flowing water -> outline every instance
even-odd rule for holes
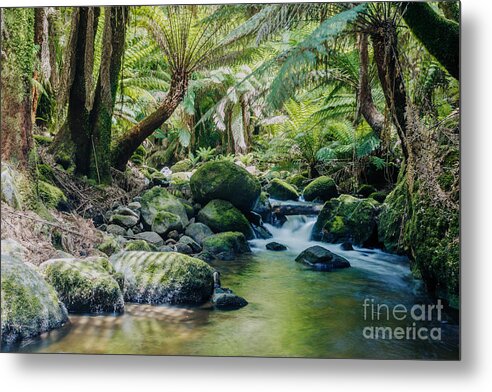
[[[127,304],[124,315],[71,315],[69,324],[29,342],[25,342],[15,350],[25,352],[51,352],[168,355],[257,356],[292,357],[457,359],[459,354],[459,330],[457,324],[445,313],[441,321],[417,322],[416,327],[424,326],[441,332],[439,338],[423,340],[412,336],[412,329],[404,339],[372,338],[363,335],[372,326],[412,328],[413,323],[407,319],[400,321],[388,317],[385,306],[374,312],[368,306],[365,320],[363,304],[385,304],[390,309],[397,305],[410,308],[415,304],[432,303],[423,291],[420,282],[413,279],[406,258],[374,250],[357,248],[353,251],[342,251],[339,245],[322,243],[318,244],[350,260],[352,268],[330,272],[311,271],[293,260],[301,251],[317,243],[308,241],[316,217],[290,216],[282,228],[269,227],[274,239],[251,241],[253,253],[233,261],[214,262],[214,266],[221,271],[222,284],[248,300],[250,305],[235,311],[216,311],[208,307],[194,308]],[[287,252],[266,251],[265,244],[274,240],[288,246]],[[380,321],[370,319],[379,315]]]

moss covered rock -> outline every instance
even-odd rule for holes
[[[86,259],[54,259],[46,261],[40,265],[40,269],[48,282],[53,286],[58,293],[60,299],[65,305],[68,311],[77,312],[120,312],[124,310],[124,305],[122,292],[113,267],[106,258],[98,257],[91,257]]]
[[[202,244],[204,252],[212,255],[217,258],[224,260],[233,260],[236,255],[250,252],[251,250],[243,234],[239,232],[225,232],[210,236],[204,239]]]
[[[303,196],[306,201],[312,201],[316,200],[325,201],[329,200],[338,196],[338,190],[336,184],[333,179],[327,176],[322,176],[317,178],[304,188]]]
[[[158,252],[121,252],[111,257],[111,261],[117,271],[124,276],[124,297],[126,301],[141,303],[160,304],[166,303],[175,304],[199,304],[208,300],[213,293],[213,269],[206,263],[196,258],[173,252],[162,253]]]
[[[20,340],[36,336],[42,333],[59,327],[68,321],[66,309],[60,301],[56,292],[45,280],[32,264],[24,262],[15,255],[8,252],[4,248],[4,241],[2,241],[1,270],[1,334],[2,344],[8,344]]]
[[[299,195],[297,191],[293,186],[282,180],[276,178],[271,181],[267,190],[273,199],[282,200],[294,200],[294,201],[299,199]]]
[[[198,222],[194,223],[192,223],[188,226],[187,227],[185,231],[185,234],[190,237],[200,245],[202,244],[204,239],[212,235],[213,235],[213,233],[211,229],[206,225],[202,223]]]
[[[187,225],[189,221],[185,208],[176,197],[163,188],[159,187],[154,187],[142,195],[141,204],[141,218],[145,227],[150,228],[154,225],[154,221],[157,219],[156,226],[165,221],[168,216],[169,217],[168,213],[178,217],[181,225],[181,229]]]
[[[112,236],[107,235],[104,239],[97,247],[98,250],[109,256],[116,252],[120,250],[120,246],[117,240]]]
[[[176,214],[169,212],[165,211],[161,211],[156,214],[151,227],[151,230],[161,235],[164,235],[173,230],[175,230],[179,232],[183,231],[183,226],[182,219]]]
[[[286,180],[289,184],[294,185],[298,190],[302,191],[306,185],[309,181],[309,179],[303,175],[301,174],[295,174],[293,175],[288,177]]]
[[[237,231],[243,233],[246,239],[254,239],[254,233],[250,224],[244,215],[228,201],[216,199],[211,201],[201,210],[199,212],[196,219],[210,228],[213,232],[217,233],[231,231]]]
[[[190,184],[193,197],[195,201],[203,205],[212,200],[217,199],[227,200],[237,208],[243,211],[250,211],[254,206],[260,194],[261,189],[259,181],[245,169],[233,163],[225,161],[206,162],[191,177]]]
[[[359,199],[349,195],[341,195],[341,196],[326,202],[313,228],[312,237],[317,240],[321,240],[334,243],[349,241],[355,244],[363,246],[373,246],[378,243],[377,232],[377,218],[379,211],[379,203],[372,199]]]
[[[127,242],[126,241],[124,248],[125,251],[143,251],[152,252],[157,251],[157,248],[153,245],[144,240],[131,240]]]
[[[40,198],[47,208],[55,209],[56,208],[60,208],[63,204],[67,202],[67,199],[64,193],[59,188],[44,181],[38,181],[38,192]]]
[[[367,198],[370,197],[371,194],[376,192],[378,190],[373,186],[368,184],[364,184],[360,186],[357,192],[358,195],[363,198]]]
[[[180,161],[179,161],[172,166],[170,168],[173,173],[183,172],[187,172],[191,170],[193,167],[193,165],[190,159],[185,159]]]

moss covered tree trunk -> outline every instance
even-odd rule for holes
[[[126,7],[107,7],[105,14],[105,26],[103,36],[103,41],[102,56],[99,76],[96,88],[94,105],[91,115],[91,137],[92,151],[89,169],[89,176],[92,178],[97,178],[99,182],[108,183],[111,181],[111,174],[110,169],[111,165],[110,154],[112,119],[116,98],[118,83],[125,43],[125,36],[127,15],[127,11]]]
[[[422,2],[409,2],[404,4],[404,10],[403,17],[405,21],[415,35],[432,55],[441,63],[454,78],[459,79],[459,45],[460,41],[459,34],[459,25],[456,21],[448,19],[439,15],[428,3]],[[456,1],[454,7],[447,7],[451,18],[452,13],[454,18],[459,17],[459,8]]]
[[[1,156],[2,160],[16,161],[25,166],[28,161],[29,153],[32,147],[32,100],[31,79],[33,75],[35,54],[34,35],[34,10],[27,8],[12,8],[8,9],[0,9],[1,29],[1,77],[0,81],[1,97]]]
[[[120,171],[124,171],[127,163],[134,152],[143,142],[147,138],[169,118],[184,98],[188,84],[188,75],[184,73],[173,75],[169,91],[162,104],[151,114],[137,124],[120,139],[116,144],[112,154],[112,162],[114,167]]]

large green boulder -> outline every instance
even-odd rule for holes
[[[333,198],[338,197],[339,193],[336,184],[333,179],[327,176],[322,176],[317,178],[304,188],[303,196],[306,201],[310,201],[319,200],[324,202]]]
[[[143,194],[140,202],[141,204],[141,216],[142,222],[146,228],[151,228],[154,232],[156,228],[164,233],[170,230],[177,229],[181,229],[187,225],[189,221],[185,208],[179,200],[165,189],[160,187],[154,187]],[[168,214],[174,214],[173,219],[169,219],[170,215]]]
[[[243,233],[247,240],[254,238],[254,233],[250,224],[244,215],[228,201],[216,199],[211,201],[201,210],[199,212],[197,216],[197,221],[202,223],[209,227],[214,233],[217,233],[231,231],[237,231]]]
[[[292,200],[296,201],[299,199],[299,195],[296,189],[291,185],[284,181],[277,178],[274,178],[270,183],[267,189],[268,193],[269,193],[271,198],[278,200]]]
[[[233,260],[238,254],[249,253],[251,250],[243,234],[239,232],[225,232],[210,236],[204,239],[203,244],[203,251],[214,256],[215,257],[224,260]]]
[[[66,309],[60,301],[56,292],[45,280],[34,265],[23,262],[19,255],[4,249],[4,241],[2,241],[1,270],[1,335],[2,345],[12,343],[16,341],[33,337],[48,331],[62,326],[68,319]]]
[[[332,199],[324,205],[313,228],[312,234],[312,238],[316,240],[321,240],[334,243],[349,241],[355,244],[363,246],[372,246],[377,245],[377,218],[379,211],[379,203],[372,199],[359,199],[349,195],[341,195],[340,197]]]
[[[259,181],[245,169],[233,163],[225,161],[206,162],[191,177],[190,184],[193,197],[198,203],[205,204],[210,201],[216,199],[220,199],[228,201],[237,208],[245,212],[252,210],[260,194],[261,189]]]
[[[186,159],[179,161],[172,166],[171,166],[170,170],[174,173],[182,172],[186,172],[190,171],[193,167],[193,165],[190,159]]]
[[[137,251],[133,252],[121,252],[112,256],[111,261],[117,271],[124,276],[124,300],[131,302],[157,304],[199,304],[208,300],[213,293],[213,269],[203,261],[183,254],[172,252],[148,252]]]
[[[124,305],[122,293],[118,280],[121,280],[107,258],[99,257],[91,257],[86,259],[78,259],[72,258],[48,260],[40,265],[40,269],[48,282],[54,287],[69,312],[120,312],[124,310]]]

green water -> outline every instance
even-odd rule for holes
[[[362,305],[365,298],[390,305],[403,304],[409,307],[416,303],[430,302],[411,275],[406,259],[376,251],[363,250],[344,252],[336,245],[323,245],[348,258],[353,268],[330,273],[308,270],[294,260],[300,246],[306,246],[294,235],[289,242],[284,233],[283,240],[292,250],[288,252],[272,252],[263,250],[264,242],[256,241],[255,253],[232,262],[218,262],[213,265],[222,272],[222,284],[248,300],[250,305],[236,311],[216,311],[208,307],[192,308],[127,304],[124,315],[71,315],[69,325],[25,343],[15,351],[28,352],[48,352],[112,354],[183,355],[303,357],[356,358],[375,358],[458,359],[459,328],[446,314],[443,321],[432,324],[442,330],[441,341],[410,339],[397,340],[365,339],[362,330],[372,322],[364,319]],[[391,321],[380,325],[407,326],[409,321]]]

